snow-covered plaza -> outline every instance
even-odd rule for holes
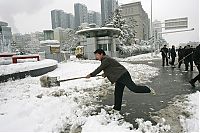
[[[132,124],[124,120],[123,115],[116,113],[110,115],[109,111],[113,106],[102,106],[101,97],[106,97],[109,90],[114,90],[114,86],[106,78],[100,77],[95,77],[88,79],[81,79],[62,82],[60,86],[48,88],[41,87],[40,82],[40,77],[30,77],[13,81],[11,80],[4,83],[0,83],[0,132],[73,132],[130,132],[149,132],[153,133],[166,132],[170,132],[170,124],[163,117],[157,125],[152,125],[151,121],[145,121],[141,118],[137,118],[138,128],[134,128]],[[58,68],[53,71],[46,74],[51,77],[59,77],[59,79],[64,79],[85,76],[94,70],[100,65],[100,61],[90,60],[78,60],[74,58],[66,62],[58,63]],[[145,54],[143,55],[135,56],[124,59],[120,59],[120,63],[126,67],[130,73],[134,81],[138,84],[144,84],[152,81],[150,80],[160,74],[158,68],[143,64],[131,64],[125,61],[133,61],[148,60],[150,64],[152,60],[159,59],[161,57],[152,57],[151,54]],[[180,105],[176,105],[183,107],[191,113],[190,117],[179,116],[182,127],[184,132],[188,132],[199,131],[199,91],[187,95],[187,99]],[[38,67],[38,65],[30,65],[30,62],[26,62],[21,65],[21,63],[0,66],[0,75],[18,72],[21,70],[31,70],[28,68]],[[33,62],[42,66],[44,65],[38,62]],[[51,61],[43,62],[51,64]],[[100,111],[96,110],[100,109]]]

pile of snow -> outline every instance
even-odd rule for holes
[[[161,59],[161,55],[160,54],[156,55],[153,54],[153,57],[152,54],[153,53],[150,53],[146,54],[141,54],[136,56],[132,56],[124,59],[123,61],[143,61],[150,60]]]
[[[148,53],[146,54],[142,54],[134,56],[132,56],[125,58],[115,58],[116,60],[124,62],[128,62],[131,61],[129,62],[134,61],[148,61],[157,60],[161,60],[161,55],[159,54],[155,55],[155,53]]]
[[[120,45],[118,46],[120,50],[121,55],[122,54],[129,55],[135,55],[141,53],[139,54],[144,53],[151,52],[151,46],[149,45],[142,45],[134,44],[130,46],[122,45],[123,46]]]
[[[0,65],[0,75],[5,75],[15,73],[28,71],[42,68],[47,67],[53,66],[57,64],[57,61],[49,59],[44,59],[46,60],[43,60],[35,62],[28,62],[20,63],[5,65]]]
[[[200,130],[199,127],[199,93],[200,93],[198,90],[196,93],[188,95],[187,96],[188,101],[185,101],[184,103],[187,111],[190,113],[188,117],[181,115],[180,117],[180,121],[182,125],[183,129],[184,127],[184,132],[195,132],[193,131],[198,132]]]

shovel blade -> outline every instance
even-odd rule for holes
[[[60,86],[60,82],[58,81],[57,77],[56,77],[42,76],[40,79],[40,83],[42,87],[47,87],[48,88],[58,86]]]

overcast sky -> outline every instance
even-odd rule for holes
[[[45,29],[51,29],[51,24],[50,11],[54,9],[61,9],[69,13],[74,13],[74,3],[81,3],[85,4],[88,8],[88,10],[100,11],[100,0],[0,0],[0,21],[7,21],[12,28],[13,33],[19,32],[24,33],[28,33],[38,31],[42,31]],[[199,41],[199,0],[153,0],[153,20],[157,19],[163,22],[164,20],[169,19],[185,17],[188,17],[189,23],[189,28],[195,28],[194,31],[175,33],[163,35],[164,38],[171,44],[177,44],[181,42],[195,41]],[[151,0],[141,0],[143,8],[148,14],[150,19],[151,4]],[[119,4],[124,4],[136,1],[137,0],[119,0]]]

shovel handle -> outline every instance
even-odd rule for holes
[[[77,78],[73,78],[60,80],[57,82],[62,82],[67,81],[79,79],[85,78],[87,77],[75,77]],[[101,75],[95,75],[98,76],[103,76]]]

